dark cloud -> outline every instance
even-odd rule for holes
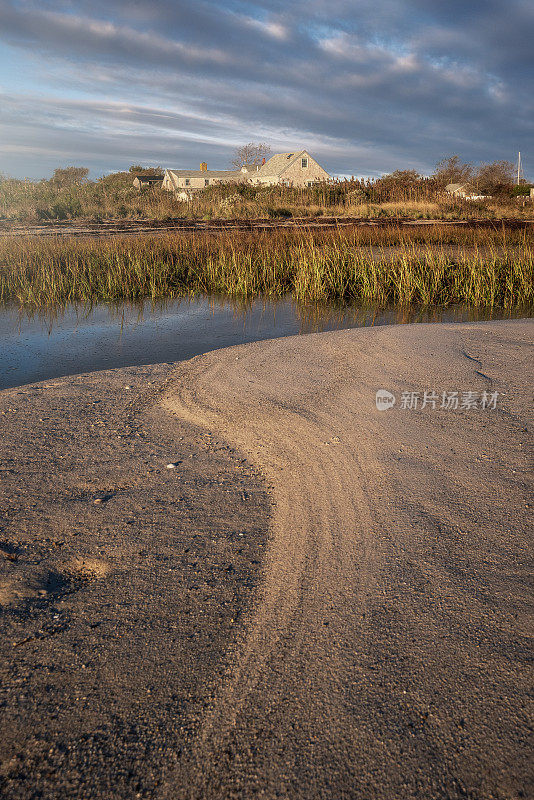
[[[0,78],[4,96],[0,128],[0,169],[21,174],[45,174],[62,159],[86,164],[96,173],[141,161],[186,166],[209,156],[215,166],[225,166],[235,145],[253,139],[269,140],[275,149],[305,145],[316,152],[331,172],[369,175],[407,166],[427,171],[444,155],[457,152],[469,160],[512,159],[520,148],[534,174],[534,62],[533,58],[534,4],[529,0],[382,0],[316,0],[228,2],[121,0],[48,0],[38,3],[0,1],[0,37],[27,74],[36,76],[17,95],[11,90],[9,74]]]

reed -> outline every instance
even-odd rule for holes
[[[514,218],[532,219],[534,207],[526,197],[514,197],[511,185],[508,192],[482,201],[473,202],[449,196],[443,190],[442,182],[433,178],[425,178],[401,171],[401,173],[372,180],[337,180],[308,187],[236,185],[232,183],[215,185],[194,193],[190,201],[182,202],[172,193],[159,188],[139,191],[132,186],[132,174],[124,172],[107,175],[96,180],[67,185],[58,184],[55,179],[38,181],[20,180],[0,175],[0,224],[29,223],[64,220],[145,219],[165,220],[174,218],[217,219],[244,219],[288,217],[313,218],[323,215],[382,219],[400,217],[453,220],[478,218],[491,219]]]
[[[6,237],[0,240],[0,302],[42,306],[58,303],[157,299],[213,292],[235,298],[274,297],[290,294],[300,301],[369,301],[387,304],[447,305],[461,302],[477,306],[501,306],[507,308],[534,305],[533,235],[531,230],[470,230],[440,226],[421,230],[398,228],[360,228],[322,231],[278,230],[255,233],[185,233],[157,236],[94,238],[72,238]]]

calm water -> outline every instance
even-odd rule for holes
[[[167,301],[163,303],[122,304],[118,306],[102,304],[90,308],[72,306],[52,312],[31,314],[12,307],[0,308],[0,389],[75,373],[105,369],[187,359],[210,350],[257,340],[345,328],[413,322],[461,321],[508,317],[498,310],[476,312],[463,307],[419,311],[402,309],[378,310],[368,306],[334,308],[311,305],[298,305],[287,299],[275,302],[256,301],[244,304],[208,298]]]

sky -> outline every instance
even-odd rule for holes
[[[534,177],[534,0],[221,0],[0,0],[0,172],[18,177],[47,178],[56,166],[88,166],[92,178],[137,164],[179,168],[196,167],[203,160],[213,169],[227,168],[236,147],[250,141],[268,142],[275,153],[307,148],[332,175],[376,176],[398,169],[413,169],[428,175],[441,158],[454,154],[474,163],[504,159],[514,161],[521,149],[527,177]]]

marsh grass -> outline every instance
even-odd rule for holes
[[[384,304],[450,305],[458,303],[509,308],[534,304],[533,239],[531,230],[499,231],[435,226],[416,230],[401,228],[360,228],[324,231],[278,230],[259,233],[180,233],[172,235],[100,238],[69,238],[9,237],[0,240],[0,301],[43,307],[56,303],[156,299],[211,293],[238,298],[293,296],[298,301],[363,301]]]
[[[0,175],[0,224],[10,225],[16,221],[27,224],[74,220],[145,219],[151,220],[200,219],[314,218],[322,215],[379,219],[406,217],[421,219],[460,219],[533,218],[534,205],[525,198],[512,197],[509,192],[483,201],[473,202],[451,197],[444,192],[440,182],[433,178],[413,177],[407,172],[408,182],[388,176],[373,180],[337,180],[308,187],[258,186],[231,183],[214,185],[195,192],[189,202],[182,202],[171,192],[156,188],[139,191],[133,186],[131,173],[121,172],[104,176],[95,181],[84,180],[74,185],[60,185],[54,179],[37,181],[21,180]]]

